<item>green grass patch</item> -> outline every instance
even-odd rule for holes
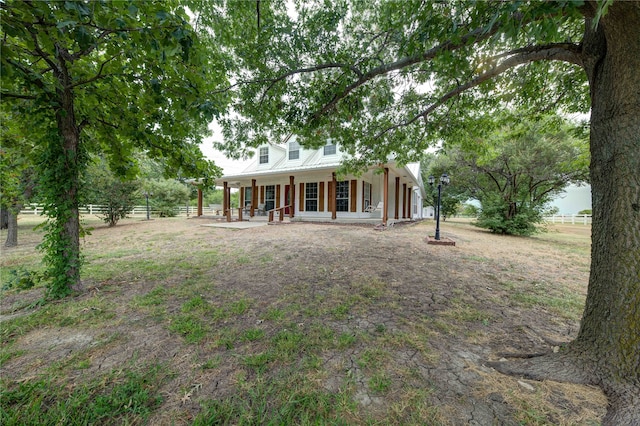
[[[161,405],[163,399],[159,391],[161,385],[167,376],[164,367],[156,365],[150,367],[143,371],[115,371],[108,375],[77,386],[65,386],[50,378],[41,378],[17,383],[3,380],[0,392],[0,405],[2,409],[2,421],[4,426],[19,425],[48,425],[71,424],[77,425],[100,424],[137,424],[144,423],[151,413]]]
[[[216,369],[220,366],[222,362],[222,358],[220,356],[216,356],[216,357],[209,359],[208,359],[201,364],[201,369],[204,370]]]
[[[374,374],[369,380],[368,385],[370,390],[376,393],[384,393],[388,391],[392,383],[391,379],[383,372]]]
[[[365,370],[377,370],[381,368],[389,357],[389,353],[381,349],[374,348],[364,350],[357,360],[357,363],[359,367]]]
[[[252,305],[252,300],[243,298],[238,300],[231,302],[228,308],[228,312],[234,315],[241,315],[246,313]]]
[[[345,332],[343,332],[338,336],[337,341],[337,345],[338,349],[344,349],[353,346],[357,342],[357,338],[354,334]]]
[[[279,308],[272,307],[267,310],[265,317],[266,320],[274,321],[278,321],[284,318],[284,314],[285,315],[283,310]]]
[[[80,325],[86,327],[102,325],[107,321],[115,317],[115,313],[110,305],[105,300],[97,296],[83,301],[73,301],[45,304],[35,309],[29,313],[4,321],[0,330],[0,334],[3,345],[9,344],[19,337],[35,329],[53,325],[63,327],[70,327]]]
[[[584,307],[584,297],[573,294],[565,294],[560,296],[551,294],[533,293],[516,292],[511,295],[511,300],[523,306],[531,308],[532,307],[542,306],[567,319],[577,320],[581,317]]]
[[[167,290],[163,287],[156,287],[148,293],[142,296],[137,296],[133,298],[133,305],[141,307],[156,306],[166,303],[167,295]]]
[[[263,330],[258,328],[251,328],[244,331],[241,338],[244,341],[248,341],[250,342],[259,340],[263,338],[265,334]]]
[[[326,424],[347,425],[353,405],[346,402],[352,396],[345,391],[335,393],[327,391],[299,372],[287,372],[275,378],[259,377],[255,382],[239,384],[237,391],[230,397],[220,400],[210,400],[203,403],[201,411],[192,424],[196,426],[219,424],[231,424],[243,426],[254,425],[322,425]]]
[[[172,318],[168,329],[183,336],[187,343],[199,343],[205,338],[209,330],[207,326],[202,319],[191,314],[183,314]]]
[[[206,301],[202,296],[198,295],[193,297],[182,305],[181,311],[185,313],[196,311],[204,311],[208,309],[210,304]]]

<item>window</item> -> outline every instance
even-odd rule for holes
[[[267,211],[271,210],[275,208],[275,185],[267,185],[265,188],[265,210]]]
[[[296,160],[300,158],[300,146],[298,142],[296,141],[290,141],[289,144],[289,160]]]
[[[371,184],[367,182],[364,182],[363,189],[363,210],[369,207],[371,203]]]
[[[252,203],[252,187],[245,187],[244,190],[244,207],[250,206]]]
[[[259,153],[259,164],[268,164],[269,162],[269,148],[267,147],[261,147]]]
[[[341,181],[336,183],[336,211],[345,212],[349,212],[349,181]]]
[[[328,142],[327,143],[324,147],[324,154],[325,156],[332,155],[336,154],[336,146],[334,143]]]
[[[305,211],[318,211],[318,183],[306,183],[305,188]]]

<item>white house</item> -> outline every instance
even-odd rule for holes
[[[345,154],[341,151],[339,146],[330,142],[318,149],[301,148],[294,135],[281,144],[266,144],[258,148],[253,162],[240,174],[226,175],[216,180],[216,185],[223,187],[225,192],[223,210],[231,221],[230,188],[239,189],[240,207],[238,213],[240,219],[268,213],[270,218],[287,216],[294,220],[348,220],[353,221],[379,219],[386,225],[388,220],[407,220],[423,218],[422,202],[425,193],[421,178],[419,162],[400,166],[392,161],[371,168],[360,176],[337,176],[336,172]]]

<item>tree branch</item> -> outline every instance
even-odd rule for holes
[[[2,91],[1,94],[2,97],[7,97],[19,99],[34,100],[38,97],[31,95],[23,95],[14,93],[6,92]]]
[[[404,122],[390,127],[384,131],[379,133],[375,137],[376,139],[381,137],[388,132],[397,128],[409,126],[421,118],[425,119],[436,109],[451,99],[457,96],[465,91],[475,87],[515,67],[537,61],[546,60],[567,62],[582,66],[581,58],[578,52],[578,46],[574,44],[571,50],[555,45],[551,45],[545,49],[540,46],[533,46],[530,48],[518,49],[520,52],[506,59],[501,63],[489,70],[464,84],[460,85],[443,95],[431,105],[419,114]]]
[[[121,55],[121,53],[117,53],[119,54],[113,56],[101,64],[100,68],[97,74],[93,77],[87,80],[81,81],[80,81],[69,86],[70,89],[78,86],[85,85],[92,82],[104,77],[102,74],[105,65],[116,58]]]
[[[231,86],[226,90],[238,85],[250,83],[271,82],[271,83],[263,92],[260,102],[261,102],[274,85],[283,80],[294,75],[308,73],[333,68],[348,69],[354,72],[359,78],[363,78],[363,73],[357,68],[348,64],[336,63],[324,63],[326,64],[321,64],[311,67],[293,70],[279,76],[274,79],[269,79],[255,80],[247,82],[240,82]]]
[[[313,121],[335,107],[339,101],[345,98],[354,90],[377,77],[395,71],[435,58],[439,54],[446,51],[452,51],[457,50],[467,45],[472,41],[476,42],[486,40],[495,34],[499,28],[499,23],[488,29],[480,28],[470,32],[461,37],[457,44],[449,41],[443,43],[416,56],[402,58],[394,62],[377,67],[363,75],[355,82],[345,88],[342,92],[335,95],[334,98],[312,116],[310,121]]]
[[[46,92],[45,87],[43,81],[39,79],[39,75],[29,68],[22,64],[12,59],[8,58],[5,60],[10,64],[18,69],[26,75],[31,75],[35,78],[32,81],[36,86]]]

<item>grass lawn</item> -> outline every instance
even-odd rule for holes
[[[2,249],[1,282],[0,418],[3,425],[47,424],[256,425],[322,424],[361,425],[451,425],[475,423],[482,425],[598,425],[607,403],[599,389],[553,382],[536,382],[505,376],[483,365],[486,360],[498,360],[507,354],[555,351],[576,335],[583,307],[589,270],[590,227],[582,225],[550,225],[550,232],[530,238],[493,235],[454,218],[441,224],[442,235],[456,240],[456,247],[426,245],[424,238],[433,231],[433,221],[397,226],[381,232],[366,226],[297,223],[240,230],[204,227],[211,219],[127,219],[110,229],[94,218],[83,219],[90,232],[82,241],[85,262],[81,288],[65,300],[42,303],[41,254],[35,249],[43,234],[32,228],[40,219],[21,216],[18,248]]]

